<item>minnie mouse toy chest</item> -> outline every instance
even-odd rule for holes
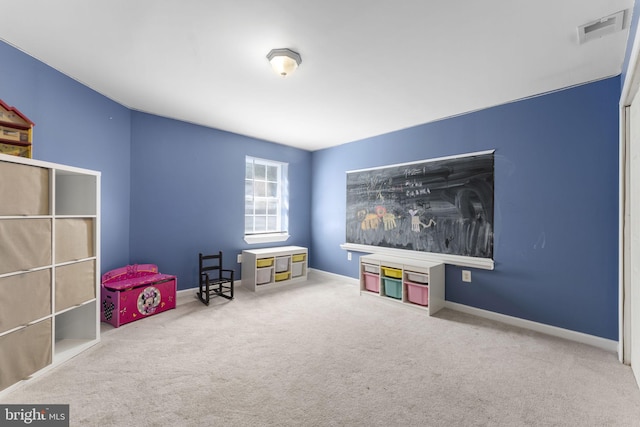
[[[107,272],[102,276],[101,297],[101,321],[109,323],[116,327],[160,313],[176,307],[176,300],[177,280],[176,276],[158,273],[158,267],[153,264],[137,264],[123,267]]]

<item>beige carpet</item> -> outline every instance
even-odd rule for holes
[[[1,399],[0,403],[70,403],[71,426],[518,426],[640,426],[640,393],[629,367],[619,363],[614,353],[443,309],[436,317],[372,297],[359,295],[355,286],[315,273],[306,284],[258,295],[239,289],[234,301],[216,299],[209,308],[190,296],[180,298],[178,308],[116,329],[104,324],[101,343],[63,365],[31,381]]]

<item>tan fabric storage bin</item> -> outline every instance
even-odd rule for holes
[[[55,240],[56,246],[56,258],[55,262],[59,263],[77,260],[95,256],[94,247],[94,223],[92,219],[80,218],[67,218],[63,219],[57,219],[55,223],[56,231],[56,236]]]
[[[51,314],[51,273],[50,269],[38,271],[1,278],[0,279],[0,333],[4,332],[19,326],[23,326],[31,322]]]
[[[52,344],[51,338],[52,332],[52,319],[47,319],[6,335],[0,336],[0,391],[15,383],[27,377],[50,364],[52,360],[52,356],[51,352]]]
[[[55,298],[55,312],[80,304],[91,299],[95,298],[96,281],[95,260],[90,260],[77,263],[56,267],[55,272],[55,281],[56,285]]]
[[[33,268],[46,266],[51,264],[51,219],[0,219],[0,237],[2,240],[2,245],[0,245],[0,274],[29,270]]]
[[[6,162],[0,163],[0,199],[2,202],[0,205],[0,216],[25,215],[50,215],[49,192],[49,173],[48,169]]]

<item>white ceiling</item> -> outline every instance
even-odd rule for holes
[[[634,0],[444,0],[55,0],[0,0],[2,15],[0,38],[43,62],[129,108],[310,150],[317,150],[570,86],[620,74],[624,57],[630,17],[627,12],[624,31],[578,45],[577,26],[633,6]],[[294,74],[284,79],[271,70],[265,55],[273,48],[290,48],[302,54],[302,64]]]

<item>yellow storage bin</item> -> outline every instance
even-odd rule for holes
[[[285,272],[281,273],[277,273],[275,276],[275,281],[279,281],[288,280],[289,278],[290,272]]]
[[[263,259],[257,259],[256,263],[257,265],[257,267],[269,267],[273,265],[274,259],[272,258],[265,258]]]
[[[295,262],[300,262],[305,260],[306,254],[302,253],[303,254],[296,254],[292,255],[292,261]]]
[[[388,277],[398,278],[402,278],[402,270],[394,268],[387,267],[381,266],[382,271],[383,269],[383,274]]]

